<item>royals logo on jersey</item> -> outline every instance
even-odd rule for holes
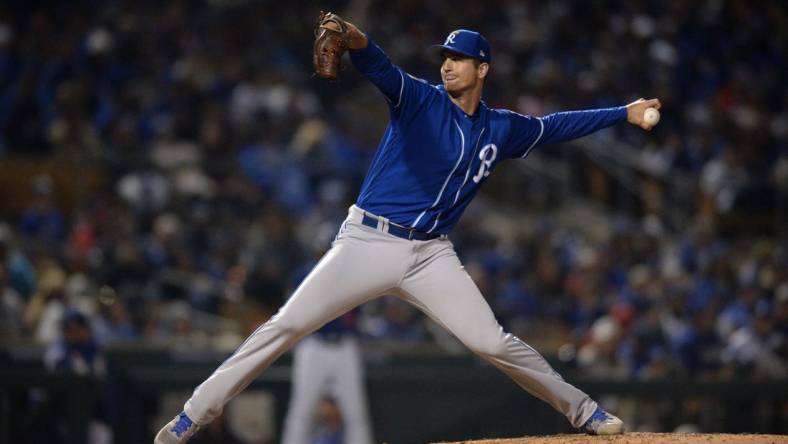
[[[473,178],[474,183],[478,183],[485,177],[489,176],[492,165],[496,158],[498,149],[496,145],[491,143],[484,146],[478,156],[481,161],[477,174]]]

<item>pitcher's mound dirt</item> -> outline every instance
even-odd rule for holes
[[[681,434],[659,433],[628,433],[623,435],[603,437],[599,436],[591,436],[578,434],[572,435],[560,435],[536,437],[528,437],[508,439],[499,439],[468,441],[443,444],[672,444],[676,443],[699,444],[788,444],[788,435],[729,434]]]

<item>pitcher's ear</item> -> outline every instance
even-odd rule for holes
[[[479,64],[478,69],[479,76],[482,78],[486,78],[487,75],[489,71],[490,66],[487,62],[483,62]]]

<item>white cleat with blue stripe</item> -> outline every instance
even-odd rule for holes
[[[623,421],[614,415],[610,414],[598,407],[594,413],[586,422],[582,427],[582,430],[591,435],[615,435],[624,433],[624,425]]]
[[[199,426],[192,421],[186,414],[185,412],[182,412],[167,424],[159,431],[154,440],[154,444],[180,444],[187,443],[190,438],[199,430]]]

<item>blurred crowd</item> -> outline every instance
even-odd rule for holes
[[[5,214],[0,231],[0,336],[5,341],[33,340],[49,347],[50,366],[84,372],[101,367],[96,349],[121,342],[180,342],[231,349],[281,305],[307,266],[328,247],[357,191],[387,119],[384,100],[350,67],[334,85],[311,78],[312,25],[319,9],[334,9],[369,33],[408,73],[437,82],[439,65],[423,51],[457,27],[479,29],[491,40],[494,61],[484,98],[488,104],[538,116],[561,110],[619,105],[641,96],[660,97],[665,111],[658,127],[648,134],[620,124],[603,137],[636,149],[647,177],[669,182],[673,174],[690,175],[697,204],[686,225],[667,224],[664,203],[606,210],[594,212],[593,226],[568,223],[558,207],[501,212],[493,195],[482,195],[452,238],[469,271],[505,327],[529,342],[556,345],[542,351],[599,378],[784,378],[788,371],[788,251],[785,209],[788,184],[788,90],[784,87],[788,47],[788,9],[782,1],[623,2],[515,1],[290,2],[209,0],[195,2],[112,1],[13,3],[0,6],[0,159],[23,158],[47,159],[69,171],[78,185],[81,173],[100,171],[100,186],[80,191],[69,203],[57,199],[60,183],[47,174],[24,179],[34,197],[20,214]],[[454,350],[457,345],[413,309],[390,297],[363,307],[358,324],[363,338],[410,344],[436,342]],[[724,216],[767,217],[769,229],[754,234],[720,229]],[[515,228],[504,232],[495,225],[503,219]],[[541,190],[523,189],[524,200]]]

